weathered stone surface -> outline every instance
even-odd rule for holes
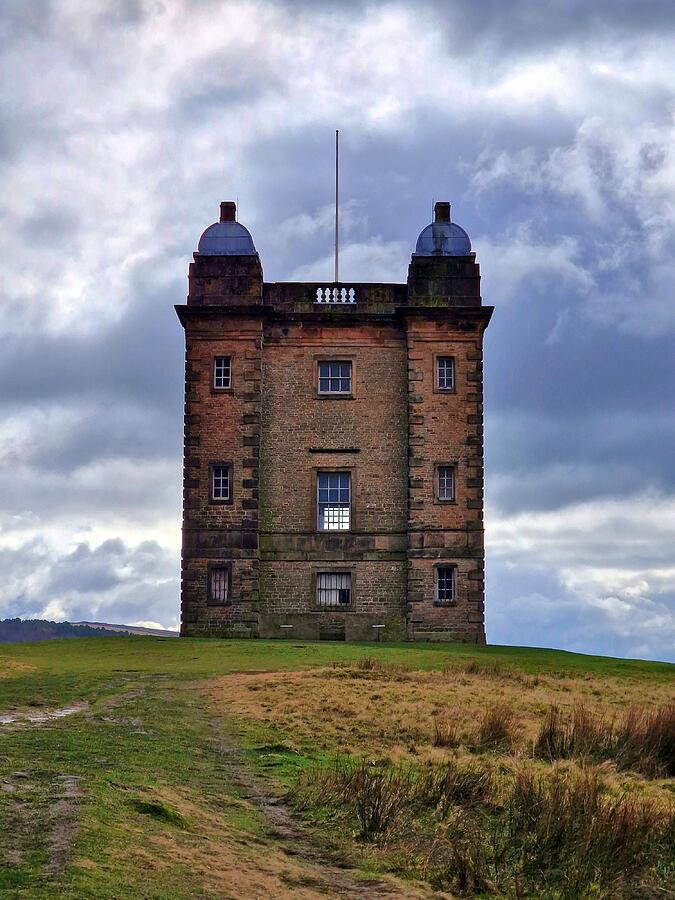
[[[479,269],[473,258],[413,259],[408,284],[354,285],[355,304],[316,304],[318,284],[264,284],[258,257],[198,257],[191,266],[188,305],[176,308],[186,333],[185,455],[182,578],[182,635],[363,640],[395,639],[483,641],[483,493],[482,340],[492,309],[480,305]],[[316,531],[316,477],[319,470],[352,472],[352,527],[348,533]],[[317,390],[317,360],[351,360],[354,387],[350,397],[321,397]],[[351,572],[353,602],[346,608],[317,608],[316,572]],[[457,566],[457,595],[452,605],[435,603],[435,568],[440,564]],[[225,606],[208,603],[209,569],[218,563],[230,567],[230,598]],[[231,464],[232,502],[210,500],[210,465]],[[455,501],[439,502],[435,496],[435,466],[455,466]],[[436,356],[455,359],[455,390],[440,392],[436,386]],[[212,389],[213,357],[231,356],[231,390]]]

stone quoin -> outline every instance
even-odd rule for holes
[[[421,231],[405,283],[266,283],[251,235],[236,219],[235,204],[223,202],[219,221],[204,231],[190,267],[187,304],[176,307],[186,337],[181,634],[190,636],[359,640],[459,640],[484,644],[483,412],[482,339],[494,308],[481,305],[479,267],[466,232],[450,220],[450,203],[436,203],[434,222]]]

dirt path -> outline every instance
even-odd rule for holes
[[[48,861],[44,869],[46,875],[55,875],[64,869],[70,857],[72,845],[77,828],[78,805],[82,792],[80,785],[81,777],[71,775],[63,775],[58,780],[59,789],[56,798],[56,802],[51,809],[51,830],[49,842],[49,852]]]
[[[289,897],[295,896],[295,889],[315,890],[317,898],[333,897],[348,898],[372,898],[376,900],[390,900],[394,898],[437,898],[450,896],[434,892],[424,885],[405,882],[392,878],[363,878],[344,861],[316,841],[297,820],[283,798],[272,793],[270,788],[247,768],[239,749],[231,745],[220,735],[213,740],[216,749],[223,759],[232,783],[241,791],[244,798],[255,806],[263,815],[268,836],[274,839],[276,849],[302,867],[306,875],[299,878],[285,878]]]

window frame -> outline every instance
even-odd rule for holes
[[[318,394],[323,397],[349,397],[353,396],[353,361],[350,359],[319,359],[316,363],[316,389]],[[347,365],[349,368],[349,390],[345,391],[321,390],[321,365]],[[339,375],[337,380],[342,381],[344,376]],[[329,380],[333,380],[333,376],[329,375]]]
[[[226,460],[224,461],[213,461],[209,463],[208,476],[209,480],[208,485],[209,503],[217,505],[233,505],[234,483],[234,469],[232,461]],[[229,471],[229,498],[214,497],[214,486],[215,468],[227,468]]]
[[[456,393],[457,375],[457,365],[456,356],[445,352],[434,353],[434,393],[449,394]],[[452,361],[452,387],[440,387],[440,360],[448,359]]]
[[[313,571],[312,576],[312,604],[315,610],[330,612],[341,611],[347,612],[354,610],[355,573],[353,569],[343,567],[338,569],[324,568],[318,568]],[[320,603],[318,598],[319,588],[319,580],[321,575],[338,575],[349,576],[349,580],[350,600],[348,604],[336,603],[338,604],[324,604]]]
[[[208,564],[207,569],[206,598],[206,603],[208,607],[222,608],[227,607],[232,605],[232,561],[216,561]],[[227,594],[227,599],[221,602],[214,599],[213,594],[213,572],[217,570],[224,570],[227,574],[226,586]]]
[[[329,534],[334,535],[347,534],[354,530],[354,503],[355,483],[354,470],[346,467],[329,468],[322,466],[314,469],[313,488],[313,530],[318,534]],[[320,476],[324,474],[329,475],[338,475],[345,474],[349,476],[349,527],[340,529],[319,527],[319,517],[320,513],[319,492]]]
[[[434,463],[434,473],[433,477],[434,483],[434,502],[441,504],[457,504],[457,476],[458,466],[456,462],[450,461],[448,462],[438,462]],[[452,481],[453,485],[452,498],[442,497],[440,493],[440,469],[452,469],[453,476]]]
[[[326,400],[354,400],[356,397],[356,377],[357,371],[356,358],[356,354],[352,353],[345,353],[339,350],[334,353],[327,353],[315,354],[313,358],[313,394],[315,399]],[[351,388],[350,392],[328,392],[319,390],[319,368],[321,363],[349,363],[351,368],[350,379]]]
[[[234,354],[230,353],[221,353],[213,354],[211,363],[210,384],[211,392],[219,394],[224,393],[231,393],[233,390],[233,368]],[[228,387],[217,387],[215,384],[216,360],[227,358],[229,359],[229,368],[230,374]]]
[[[448,563],[445,562],[434,565],[434,589],[433,593],[434,599],[434,606],[443,607],[452,607],[457,605],[458,589],[458,567],[456,563]],[[452,588],[453,596],[451,600],[439,599],[440,571],[449,568],[452,572]]]

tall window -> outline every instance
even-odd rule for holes
[[[438,500],[442,500],[451,501],[455,499],[455,470],[454,466],[440,465],[436,467],[436,496]]]
[[[440,356],[436,358],[436,386],[438,390],[445,391],[453,391],[455,382],[454,361],[454,357]]]
[[[318,389],[320,394],[351,394],[352,390],[352,365],[351,361],[320,361],[318,364]]]
[[[211,498],[214,500],[220,500],[227,501],[231,500],[231,466],[228,464],[214,464],[211,468]]]
[[[456,566],[447,566],[443,567],[439,567],[435,569],[436,577],[436,602],[443,603],[451,604],[456,602]]]
[[[351,604],[351,573],[327,572],[318,572],[316,578],[316,599],[317,605],[325,607],[337,607]]]
[[[351,515],[351,476],[349,472],[319,472],[317,476],[317,530],[337,531],[349,530]]]
[[[230,583],[230,570],[229,566],[215,566],[210,569],[209,576],[209,588],[208,601],[210,605],[225,605],[229,603]]]
[[[225,390],[231,387],[231,356],[215,356],[213,363],[213,388],[217,390]]]

